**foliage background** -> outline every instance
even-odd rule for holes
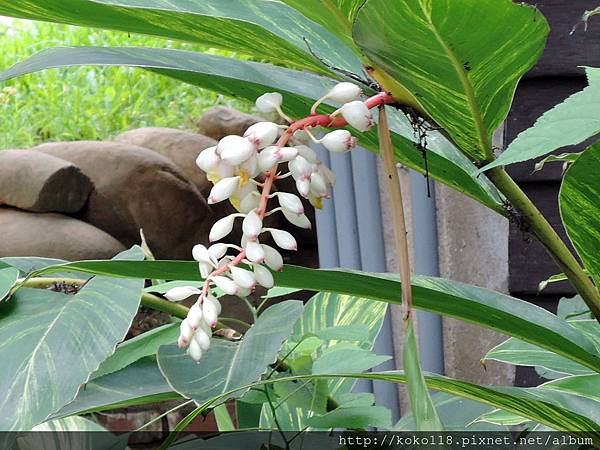
[[[45,141],[70,140],[94,140],[105,139],[128,129],[150,126],[194,129],[194,123],[205,110],[215,105],[225,105],[244,110],[248,109],[247,103],[233,100],[218,94],[135,68],[83,67],[81,68],[57,69],[33,74],[4,84],[0,90],[0,149],[30,147]],[[31,21],[0,18],[0,53],[2,57],[0,65],[4,69],[46,48],[54,46],[131,46],[169,48],[191,50],[232,57],[239,57],[233,53],[192,44],[118,32]]]

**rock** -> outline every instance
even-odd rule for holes
[[[132,144],[150,149],[170,159],[191,182],[195,184],[204,197],[208,197],[212,184],[208,181],[204,172],[199,169],[195,163],[197,157],[202,150],[216,145],[216,141],[208,137],[202,135],[169,128],[159,128],[152,127],[132,130],[121,134],[114,139],[118,142]]]
[[[208,228],[212,221],[210,212],[204,199],[194,185],[188,181],[178,168],[165,157],[145,148],[127,144],[107,142],[81,141],[43,144],[37,147],[37,151],[64,159],[78,165],[96,186],[81,216],[85,221],[107,232],[127,246],[140,242],[139,230],[143,229],[151,250],[158,259],[191,259],[191,249],[196,243],[207,242]]]
[[[266,120],[260,117],[247,114],[234,109],[221,106],[217,106],[208,110],[203,114],[198,123],[199,132],[204,135],[214,139],[219,140],[225,136],[230,135],[243,135],[247,128],[256,123]]]
[[[110,235],[99,229],[82,221],[64,215],[53,213],[33,213],[10,208],[0,208],[0,233],[3,237],[0,241],[0,257],[17,256],[35,256],[70,260],[109,259],[125,249],[123,245]]]
[[[30,150],[1,150],[0,155],[0,205],[7,205],[34,212],[54,212],[75,213],[83,208],[93,188],[92,182],[78,167],[68,162],[52,156],[38,153]]]

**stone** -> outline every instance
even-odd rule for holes
[[[195,163],[196,159],[202,150],[217,144],[215,140],[203,135],[170,128],[147,127],[128,131],[117,136],[115,141],[148,148],[168,158],[176,165],[189,181],[195,184],[199,191],[207,198],[212,185],[207,179],[205,173],[199,169]]]
[[[109,259],[126,249],[121,243],[105,232],[85,222],[58,213],[35,213],[2,207],[0,211],[0,257],[34,256],[72,260]]]
[[[198,130],[204,135],[214,139],[219,140],[225,136],[230,135],[237,135],[242,136],[248,127],[258,122],[266,120],[262,118],[238,111],[234,109],[221,106],[216,106],[204,112],[198,123]]]
[[[34,212],[49,212],[76,213],[84,207],[93,188],[92,182],[78,167],[68,162],[52,156],[38,153],[30,150],[1,150],[0,155],[0,205],[7,205]]]
[[[140,242],[140,229],[143,229],[149,245],[156,257],[160,259],[190,259],[192,245],[208,242],[208,228],[212,221],[211,214],[204,199],[196,188],[169,159],[145,148],[128,144],[108,142],[81,141],[42,144],[35,149],[39,152],[58,157],[76,164],[91,179],[95,186],[82,217],[85,221],[107,232],[127,246]]]

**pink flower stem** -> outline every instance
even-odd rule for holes
[[[320,126],[332,128],[338,128],[347,125],[346,120],[342,117],[332,117],[326,114],[319,115],[311,115],[291,123],[275,145],[279,148],[284,147],[292,137],[295,132],[310,127]],[[261,220],[265,217],[270,196],[274,181],[278,178],[276,170],[271,170],[265,173],[265,180],[262,184],[261,195],[257,212]],[[236,266],[242,262],[246,256],[246,252],[243,248],[234,259],[228,264],[214,270],[205,280],[199,302],[207,295],[212,277],[221,275],[227,271],[229,266]],[[389,104],[395,102],[390,93],[382,92],[371,97],[365,101],[366,106],[370,109],[377,107],[382,104]]]

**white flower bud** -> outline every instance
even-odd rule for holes
[[[313,164],[317,164],[319,161],[318,157],[315,151],[309,147],[305,145],[300,145],[296,146],[298,153],[298,154],[304,158],[309,162]]]
[[[218,203],[231,197],[236,190],[239,186],[240,182],[240,176],[235,177],[223,178],[214,185],[210,192],[208,200],[208,204],[213,204]]]
[[[211,255],[206,247],[202,244],[198,244],[193,247],[192,251],[192,255],[195,260],[202,263],[206,263],[212,265],[216,267],[217,263],[216,258],[211,257]]]
[[[212,328],[216,327],[218,314],[214,303],[210,302],[205,299],[202,304],[202,311],[204,319],[208,326]]]
[[[301,228],[307,229],[311,229],[312,225],[308,217],[304,214],[297,214],[283,209],[282,212],[286,219],[291,223]]]
[[[192,339],[189,343],[188,352],[189,356],[196,362],[199,362],[202,357],[203,353],[203,352],[198,342],[194,339]]]
[[[254,263],[262,263],[265,258],[265,254],[263,249],[261,245],[258,241],[248,241],[245,246],[246,254],[246,258],[250,261]]]
[[[208,351],[210,347],[210,343],[211,341],[210,336],[205,333],[204,331],[200,330],[194,335],[193,340],[195,340],[202,350],[204,352]]]
[[[257,98],[256,103],[256,107],[260,112],[267,113],[276,112],[281,106],[283,99],[282,94],[275,92],[273,93],[268,93],[264,94]]]
[[[265,254],[265,263],[271,270],[279,272],[283,269],[283,259],[281,255],[277,250],[272,247],[268,245],[262,244],[263,249]]]
[[[240,203],[240,208],[239,208],[242,213],[248,213],[253,210],[258,208],[260,204],[260,195],[255,191],[249,193],[243,197]]]
[[[257,149],[262,149],[273,144],[279,135],[279,128],[276,123],[268,122],[258,122],[248,128],[244,134],[244,137],[248,139]]]
[[[216,145],[215,147],[211,147],[204,150],[200,153],[196,160],[196,163],[199,168],[205,172],[213,171],[218,166],[220,159],[216,151]]]
[[[336,182],[336,179],[335,174],[324,164],[320,163],[318,164],[317,165],[317,171],[323,176],[326,181],[330,186],[334,186]]]
[[[297,156],[297,157],[290,161],[288,165],[294,179],[308,178],[312,172],[312,166],[305,158],[301,156]]]
[[[252,290],[250,289],[242,288],[240,287],[237,294],[236,295],[241,298],[247,297],[251,295],[252,294]]]
[[[247,139],[239,136],[229,135],[221,139],[217,145],[216,152],[222,160],[231,165],[239,165],[251,157],[255,152],[255,146]]]
[[[201,277],[204,279],[208,277],[213,270],[213,265],[208,263],[199,262],[198,264]]]
[[[192,338],[194,331],[192,327],[190,325],[187,319],[184,319],[180,324],[180,341],[184,343],[185,345],[183,346],[187,346]]]
[[[346,152],[352,149],[356,146],[357,142],[356,138],[352,136],[348,130],[343,130],[335,130],[325,135],[320,141],[329,151],[337,153],[341,153]]]
[[[223,257],[227,252],[227,244],[219,243],[217,243],[208,248],[208,252],[212,261],[217,261]]]
[[[297,250],[297,243],[294,237],[287,231],[269,228],[264,230],[268,230],[271,234],[276,244],[281,248],[287,250]]]
[[[186,348],[189,342],[184,337],[180,335],[178,339],[178,347],[181,349]]]
[[[205,297],[204,302],[209,302],[213,304],[217,312],[217,316],[221,314],[222,308],[221,304],[217,298],[210,294],[209,294]]]
[[[211,278],[212,280],[218,288],[222,290],[225,294],[232,295],[236,295],[239,289],[238,285],[228,278],[223,276],[216,276]]]
[[[361,88],[354,84],[349,82],[340,82],[330,90],[326,97],[336,102],[343,103],[347,103],[357,99],[363,94]]]
[[[210,231],[209,236],[209,240],[212,242],[217,241],[228,235],[232,231],[234,224],[235,219],[237,216],[236,214],[232,214],[221,219],[214,223]]]
[[[233,177],[231,176],[237,175],[234,167],[224,161],[220,160],[220,161],[216,168],[212,171],[207,173],[207,177],[211,182],[215,183],[224,178]]]
[[[289,193],[279,192],[275,195],[277,195],[279,202],[280,206],[285,210],[291,211],[296,214],[304,214],[304,207],[300,199],[296,195]]]
[[[274,279],[272,274],[269,270],[264,267],[260,265],[254,265],[254,275],[257,282],[262,286],[268,289],[272,288],[274,285]]]
[[[242,288],[249,289],[254,289],[256,282],[253,275],[250,271],[234,266],[230,266],[230,272],[233,279],[236,284]]]
[[[322,197],[327,195],[328,191],[327,185],[325,179],[318,173],[315,172],[311,174],[310,183],[310,191],[317,196]]]
[[[307,178],[303,178],[296,179],[296,187],[298,191],[303,197],[307,197],[309,195],[310,191],[310,180]]]
[[[200,307],[198,303],[194,303],[190,308],[187,315],[186,319],[189,325],[194,331],[199,328],[203,319],[202,309]]]
[[[341,109],[341,113],[345,120],[352,126],[358,130],[364,132],[369,130],[374,125],[374,121],[371,113],[365,103],[357,100],[344,104]]]
[[[256,240],[260,234],[262,230],[263,225],[262,220],[254,210],[249,212],[246,216],[243,221],[242,228],[244,235],[251,241]]]
[[[179,302],[184,300],[188,298],[193,295],[197,295],[201,293],[199,289],[189,286],[182,286],[180,287],[176,287],[171,289],[167,291],[164,295],[167,299],[173,302]]]
[[[279,157],[279,162],[286,162],[290,161],[295,158],[296,158],[299,153],[297,148],[293,147],[283,147],[278,151]]]
[[[262,172],[266,172],[271,170],[277,163],[278,165],[279,159],[278,150],[276,146],[271,146],[264,149],[259,153],[258,158],[258,164],[259,168]]]

